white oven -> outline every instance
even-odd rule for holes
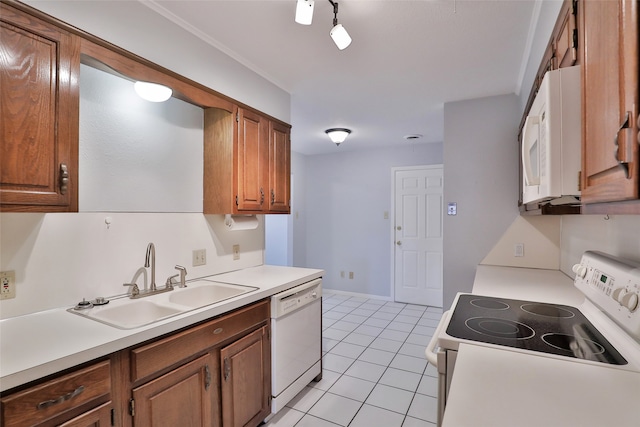
[[[580,263],[574,266],[575,277],[574,284],[586,297],[584,303],[576,307],[565,305],[461,293],[456,296],[451,310],[445,312],[431,341],[425,352],[430,363],[437,367],[439,377],[438,386],[438,426],[442,423],[458,353],[458,347],[462,343],[491,348],[501,352],[510,351],[551,358],[572,363],[588,364],[596,367],[640,373],[640,264],[593,251],[584,253]]]
[[[321,334],[321,313],[322,279],[317,279],[271,296],[272,366],[272,394],[271,411],[274,415],[280,410],[310,382],[321,378],[322,339]]]

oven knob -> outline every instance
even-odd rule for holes
[[[624,306],[631,312],[633,312],[638,308],[639,300],[638,294],[637,294],[633,292],[627,292],[622,298],[620,302]]]
[[[572,268],[572,270],[578,277],[584,279],[587,273],[587,267],[583,266],[580,264],[575,264]]]
[[[622,304],[622,299],[624,295],[625,291],[625,288],[616,288],[611,295],[613,299],[621,304]]]

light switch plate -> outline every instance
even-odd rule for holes
[[[233,260],[239,260],[240,258],[240,246],[239,244],[235,244],[234,246],[233,244]]]
[[[206,249],[201,249],[199,250],[193,250],[192,255],[192,266],[199,266],[206,265]]]

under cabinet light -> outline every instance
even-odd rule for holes
[[[138,81],[134,85],[134,89],[139,96],[144,99],[151,102],[162,102],[166,101],[171,97],[172,93],[172,89],[166,86],[154,83]]]

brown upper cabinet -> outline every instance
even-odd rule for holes
[[[205,109],[204,176],[204,213],[209,214],[250,214],[289,213],[290,175],[290,127],[251,110],[242,107],[232,112],[216,108]]]
[[[172,88],[174,97],[203,108],[205,113],[203,213],[290,213],[290,126],[184,77],[16,1],[1,0],[0,91],[0,210],[45,212],[78,211],[79,77],[81,62],[117,76],[162,84]]]
[[[78,143],[78,111],[79,101],[78,82],[80,62],[80,42],[78,37],[49,23],[24,13],[6,4],[0,4],[0,88],[0,151],[1,155],[0,190],[0,210],[5,211],[33,211],[42,212],[77,211]]]
[[[582,74],[583,135],[582,156],[582,202],[585,213],[640,213],[639,188],[640,181],[638,135],[638,2],[631,0],[581,2],[579,13],[586,48],[581,51],[583,67]]]

